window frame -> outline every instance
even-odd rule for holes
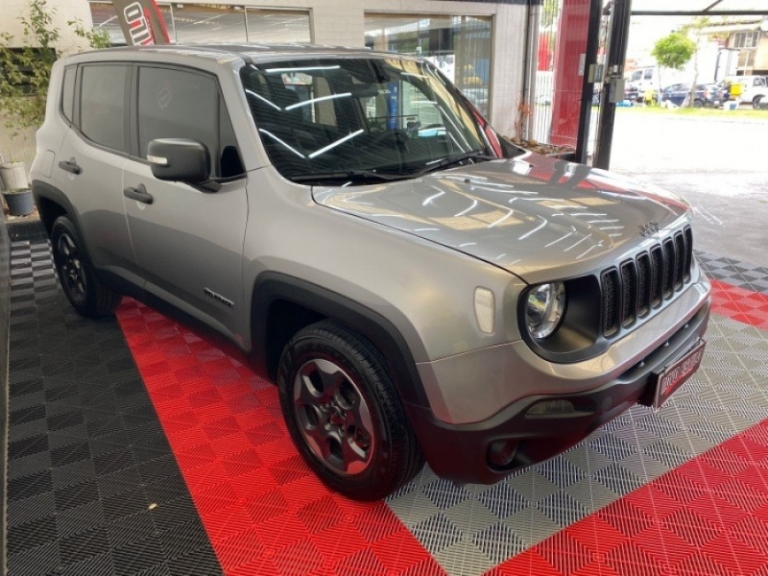
[[[79,114],[79,89],[78,82],[80,70],[78,64],[66,66],[62,73],[62,83],[59,101],[59,111],[64,120],[71,126],[75,125],[76,110]],[[64,104],[66,84],[66,76],[69,71],[74,71],[74,79],[72,89],[72,101],[71,118],[65,113]]]
[[[129,97],[131,85],[131,79],[130,74],[131,62],[121,61],[91,61],[77,64],[77,70],[75,84],[75,99],[73,109],[73,118],[70,125],[75,129],[79,136],[90,145],[102,150],[116,154],[125,157],[129,157],[130,145],[130,140],[129,136],[130,128],[129,120],[127,112],[129,105]],[[84,69],[90,66],[120,66],[124,67],[126,76],[124,89],[123,112],[123,140],[124,150],[115,149],[100,143],[93,140],[82,131],[81,126],[82,93],[83,73]]]
[[[140,155],[139,112],[139,85],[141,68],[151,68],[190,73],[206,77],[213,80],[216,92],[215,129],[217,151],[209,150],[216,171],[220,171],[222,131],[221,119],[222,115],[222,106],[227,104],[217,74],[193,67],[162,62],[141,61],[131,63],[133,68],[131,75],[130,117],[131,135],[130,158],[150,166],[150,161]],[[229,119],[232,133],[234,135],[237,151],[243,170],[241,174],[224,178],[218,175],[211,173],[211,180],[218,182],[231,182],[247,177],[247,171],[242,160],[241,147],[237,133],[231,120],[231,115],[227,106],[227,115]]]
[[[75,121],[72,125],[76,127],[78,134],[90,144],[100,149],[124,156],[128,157],[130,149],[130,126],[127,111],[130,102],[129,98],[131,85],[131,78],[130,73],[131,63],[123,61],[92,61],[79,64],[76,79],[76,104],[74,108]],[[123,150],[119,150],[100,143],[93,140],[82,131],[82,86],[85,67],[94,67],[96,66],[120,66],[125,68],[125,79],[123,105]]]

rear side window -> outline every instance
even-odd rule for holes
[[[61,100],[62,112],[65,118],[71,122],[73,121],[74,99],[75,87],[76,67],[69,67],[64,70],[62,93]]]
[[[96,143],[109,148],[120,151],[126,151],[124,118],[125,104],[125,84],[127,76],[128,67],[124,65],[87,65],[82,67],[82,77],[80,107],[80,129],[84,136]]]
[[[177,138],[192,139],[200,142],[208,148],[212,159],[217,159],[220,154],[219,148],[218,111],[219,98],[217,84],[211,76],[186,71],[160,68],[142,67],[139,72],[138,109],[139,153],[142,158],[146,158],[148,144],[152,139],[167,138]],[[218,162],[214,161],[210,171],[216,176]]]

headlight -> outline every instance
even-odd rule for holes
[[[564,313],[566,297],[564,284],[559,282],[538,285],[529,292],[526,307],[526,324],[529,334],[535,339],[543,339],[553,334],[560,322]]]

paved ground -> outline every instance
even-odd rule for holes
[[[768,120],[729,118],[725,112],[723,118],[679,116],[618,110],[611,169],[643,180],[682,194],[696,209],[696,243],[697,249],[768,267]]]

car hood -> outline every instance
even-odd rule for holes
[[[354,187],[314,187],[312,195],[318,204],[393,228],[459,251],[500,267],[529,282],[571,277],[609,265],[666,235],[690,218],[689,205],[677,196],[651,186],[643,186],[605,171],[550,157],[527,153],[514,159],[488,161],[427,175],[414,179]]]

